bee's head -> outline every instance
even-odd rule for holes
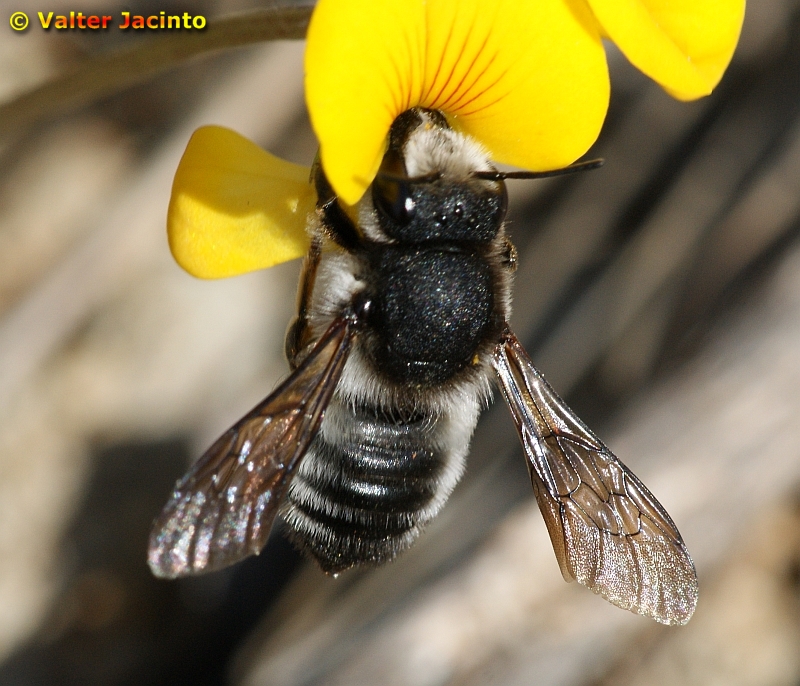
[[[506,213],[507,199],[505,184],[501,181],[488,181],[474,177],[475,172],[493,170],[484,151],[471,139],[452,130],[441,113],[429,110],[411,109],[396,118],[390,132],[389,145],[376,178],[372,185],[372,198],[380,227],[388,236],[401,242],[452,241],[489,242],[496,237]]]

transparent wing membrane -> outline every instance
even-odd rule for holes
[[[575,415],[547,383],[513,334],[508,330],[494,355],[493,363],[504,395],[514,418],[527,459],[535,495],[549,532],[562,573],[566,580],[576,580],[615,605],[652,618],[664,624],[685,624],[694,612],[698,591],[694,565],[678,531],[668,514],[644,485]]]
[[[220,569],[253,554],[258,554],[266,543],[275,516],[297,466],[317,433],[325,410],[335,389],[350,348],[353,323],[341,317],[334,322],[296,370],[267,398],[221,436],[177,484],[173,495],[155,522],[151,533],[148,561],[155,576],[170,578]]]

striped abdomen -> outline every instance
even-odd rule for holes
[[[463,459],[471,428],[463,441],[456,441],[456,449],[445,448],[444,432],[450,427],[447,419],[418,414],[412,417],[393,417],[384,412],[367,409],[354,410],[334,400],[327,410],[322,429],[313,442],[292,483],[284,512],[293,540],[316,559],[325,572],[335,573],[361,563],[380,563],[390,560],[414,541],[423,525],[434,517],[454,487],[463,469]]]

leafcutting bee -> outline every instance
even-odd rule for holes
[[[414,108],[396,118],[378,175],[356,208],[341,206],[319,163],[311,171],[318,198],[308,226],[313,237],[300,282],[298,313],[287,334],[286,350],[292,373],[273,393],[221,436],[178,484],[150,534],[149,564],[155,575],[168,578],[220,569],[263,549],[277,514],[284,518],[292,540],[330,574],[364,563],[383,564],[411,545],[444,504],[462,474],[471,436],[496,380],[516,422],[536,496],[565,579],[578,581],[614,604],[672,625],[687,622],[696,605],[697,583],[693,563],[673,521],[649,491],[570,410],[538,372],[508,325],[515,251],[505,232],[506,177],[538,174],[497,172],[476,142],[449,127],[443,114]]]

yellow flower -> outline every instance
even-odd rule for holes
[[[169,244],[173,255],[180,266],[198,278],[222,278],[265,268],[302,256],[309,248],[309,240],[304,230],[307,214],[314,209],[315,197],[309,181],[309,169],[277,158],[231,130],[215,126],[199,128],[192,136],[175,175],[167,222]]]
[[[607,34],[636,66],[681,98],[707,96],[720,79],[737,41],[744,13],[744,0],[384,0],[319,0],[309,28],[306,58],[306,87],[309,112],[320,142],[323,167],[334,189],[347,204],[355,204],[375,176],[383,154],[386,135],[394,118],[413,105],[443,110],[454,127],[478,139],[496,161],[537,171],[565,166],[581,156],[597,138],[607,110],[609,83],[601,37]]]
[[[319,140],[322,165],[332,186],[344,204],[356,204],[371,183],[381,162],[392,121],[414,105],[443,111],[453,127],[479,140],[495,161],[538,171],[566,166],[584,153],[598,137],[608,106],[609,83],[602,38],[611,38],[634,65],[681,100],[708,95],[722,76],[736,45],[744,13],[744,0],[319,0],[309,26],[306,55],[306,98],[313,126]],[[225,276],[300,256],[305,250],[304,212],[313,196],[309,186],[298,182],[301,172],[270,156],[242,153],[248,143],[232,138],[211,141],[194,137],[176,177],[169,221],[171,246],[180,264],[198,276]],[[258,192],[270,207],[231,210],[220,198],[244,175],[251,180],[248,192]],[[286,172],[288,187],[278,183]],[[229,155],[238,161],[221,163]],[[226,251],[239,257],[229,261]]]

